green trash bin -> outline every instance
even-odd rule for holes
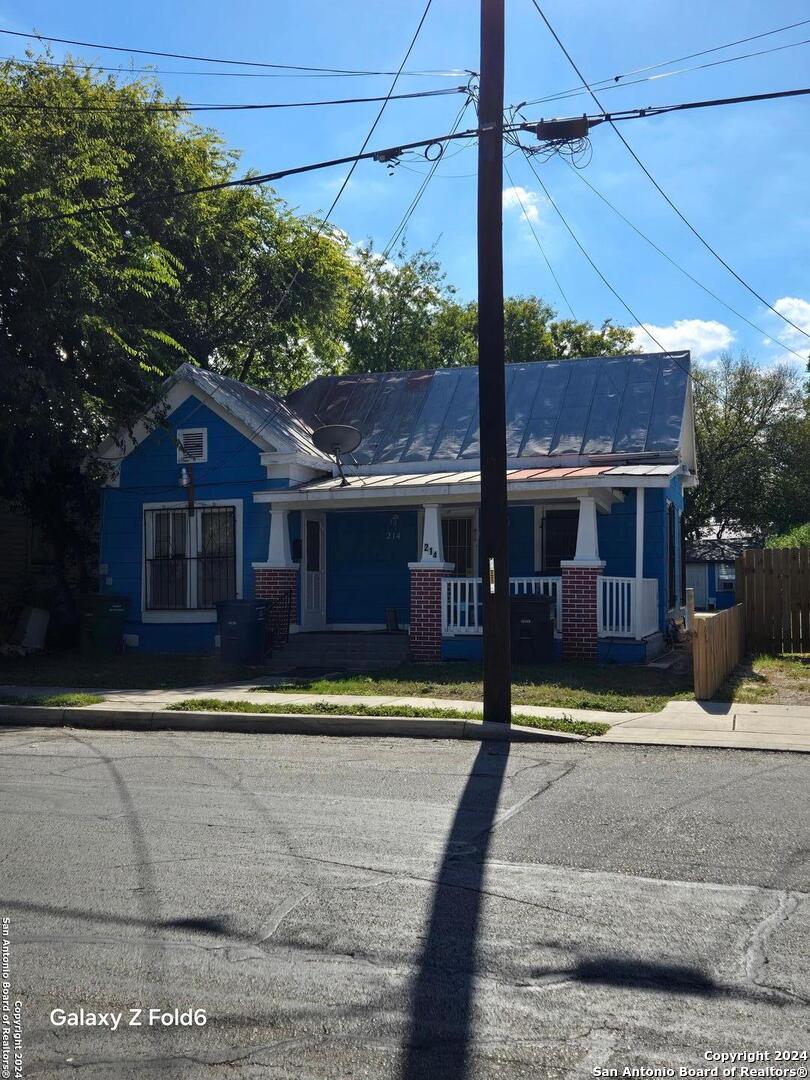
[[[131,598],[125,596],[105,594],[103,595],[89,595],[81,598],[81,650],[83,654],[100,655],[113,655],[123,652],[123,633]]]

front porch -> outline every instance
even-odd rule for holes
[[[477,659],[481,656],[483,608],[483,555],[478,546],[478,509],[470,497],[477,478],[464,473],[457,482],[443,476],[441,491],[432,477],[398,477],[393,485],[388,477],[342,487],[313,485],[305,492],[266,492],[256,500],[271,503],[268,560],[253,564],[257,596],[273,598],[281,591],[294,591],[293,632],[382,630],[393,613],[395,625],[408,632],[411,658],[424,663],[444,659]],[[680,484],[673,482],[677,468],[658,466],[655,475],[643,466],[619,488],[564,486],[527,482],[525,471],[510,487],[510,594],[541,593],[554,598],[556,652],[567,660],[645,661],[663,650],[667,623],[680,613],[679,584],[676,580]]]
[[[605,659],[609,656],[623,660],[646,659],[658,643],[651,640],[660,636],[658,622],[658,582],[656,578],[607,577],[602,575],[596,585],[596,629],[598,641],[597,658]],[[483,615],[482,579],[478,577],[449,577],[443,579],[442,608],[442,655],[446,658],[477,659],[480,655]],[[510,595],[540,594],[552,597],[554,602],[555,639],[561,647],[564,603],[563,580],[561,576],[510,577]],[[644,648],[632,647],[637,643]]]

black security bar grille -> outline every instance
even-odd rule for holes
[[[198,507],[191,515],[184,509],[149,510],[145,512],[146,579],[145,606],[147,610],[183,610],[212,609],[218,601],[236,598],[236,532],[234,507]]]

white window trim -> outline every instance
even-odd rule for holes
[[[177,460],[178,464],[194,464],[207,462],[208,456],[207,427],[195,427],[193,428],[176,429],[176,442]],[[195,434],[199,432],[202,436],[202,453],[200,457],[188,457],[181,448],[183,444],[183,437],[189,434]]]
[[[188,506],[186,500],[175,502],[151,502],[142,504],[141,526],[142,546],[141,571],[141,622],[145,624],[178,623],[188,624],[199,623],[214,623],[217,619],[216,609],[208,610],[188,609],[154,610],[146,611],[146,566],[147,552],[146,533],[143,515],[148,511],[181,509],[186,511]],[[237,599],[243,598],[243,500],[218,500],[195,500],[195,508],[215,507],[233,507],[235,511],[236,594]]]
[[[718,581],[736,581],[736,566],[734,562],[723,561],[717,563],[717,567],[716,576]],[[724,568],[730,568],[730,572],[724,572]]]

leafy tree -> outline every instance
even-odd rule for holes
[[[504,298],[505,359],[508,364],[535,360],[622,354],[631,351],[632,333],[629,329],[614,326],[606,319],[599,329],[586,322],[578,322],[572,319],[558,319],[555,309],[537,296]],[[478,317],[477,304],[473,302],[465,305],[446,304],[437,321],[439,330],[449,325],[463,327],[465,333],[457,336],[464,349],[464,363],[476,363]]]
[[[810,523],[806,523],[795,527],[788,532],[780,535],[768,537],[764,546],[771,548],[787,548],[810,547]]]
[[[439,262],[431,251],[406,252],[403,246],[395,259],[385,259],[368,246],[359,249],[356,256],[362,273],[352,295],[350,323],[346,339],[349,370],[395,370],[472,365],[477,362],[477,304],[456,302],[454,289],[447,284]],[[537,297],[512,297],[505,300],[505,357],[507,362],[625,353],[631,348],[632,332],[605,321],[599,329],[588,323],[556,318],[555,309]]]
[[[404,370],[444,366],[438,352],[434,326],[438,315],[450,301],[453,291],[446,283],[444,274],[432,251],[419,251],[408,255],[403,246],[395,260],[386,258],[367,245],[356,249],[355,258],[360,272],[349,300],[349,317],[345,332],[346,368],[351,371]],[[460,361],[447,355],[447,366]]]
[[[756,536],[798,523],[804,518],[807,502],[796,501],[797,484],[810,491],[810,432],[800,376],[791,366],[760,367],[748,356],[724,354],[715,366],[694,364],[694,394],[699,486],[687,492],[684,521],[685,534],[693,538],[709,526],[720,535],[734,529]]]
[[[121,85],[78,65],[54,68],[45,57],[27,62],[0,64],[0,314],[3,378],[0,390],[0,494],[20,505],[60,545],[80,545],[92,518],[93,482],[80,468],[87,453],[110,431],[138,414],[153,399],[157,383],[184,359],[283,388],[309,376],[319,358],[336,364],[343,346],[333,330],[344,322],[347,287],[357,273],[339,236],[313,234],[310,222],[297,219],[272,195],[257,188],[227,189],[179,199],[163,198],[172,191],[225,182],[233,177],[238,161],[214,133],[191,124],[150,80]],[[60,217],[97,203],[126,203],[111,212]]]

